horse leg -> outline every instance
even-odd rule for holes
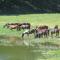
[[[16,28],[18,32],[20,30],[20,26],[18,26]]]
[[[47,36],[49,36],[49,31],[48,29]]]
[[[45,31],[43,34],[43,37],[46,37]]]
[[[51,36],[53,39],[53,32],[51,32]]]
[[[56,37],[59,37],[59,31],[56,32]]]
[[[49,34],[48,36],[48,32],[46,32],[46,38],[48,38]]]
[[[24,34],[22,34],[22,39],[24,36]]]
[[[46,38],[47,37],[47,33],[44,33],[44,37]]]
[[[38,38],[40,38],[40,34],[38,34]]]
[[[36,33],[35,38],[38,38],[38,34],[37,35]]]
[[[41,38],[43,37],[43,33],[41,33],[39,34]]]

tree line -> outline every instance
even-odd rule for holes
[[[9,13],[7,14],[12,13],[44,13],[47,12],[45,13],[56,12],[60,12],[60,0],[0,0],[0,14],[3,13]]]

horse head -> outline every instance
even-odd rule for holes
[[[7,27],[8,28],[9,23],[8,23],[4,25],[3,28]]]

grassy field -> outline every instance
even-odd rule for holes
[[[7,23],[14,23],[19,22],[17,23],[21,22],[20,23],[24,22],[28,22],[31,23],[32,27],[34,27],[38,25],[48,25],[50,27],[55,27],[53,26],[58,25],[60,29],[60,14],[25,14],[27,15],[22,15],[8,16],[4,15],[6,16],[0,16],[0,60],[57,60],[55,59],[60,60],[60,38],[55,38],[57,37],[51,38],[52,37],[46,38],[34,39],[33,35],[30,35],[30,37],[25,36],[24,39],[25,40],[22,40],[21,35],[23,31],[24,30],[20,31],[12,30],[5,28],[2,27]]]

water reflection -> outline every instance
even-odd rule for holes
[[[45,55],[44,57],[41,51],[39,53],[35,52],[33,52],[31,51],[35,48],[30,47],[32,48],[26,47],[0,47],[1,51],[0,49],[0,60],[37,60],[39,58],[41,59],[45,59]]]
[[[5,35],[0,35],[0,60],[47,60],[47,57],[50,57],[51,58],[50,55],[49,56],[46,54],[48,50],[51,50],[46,48],[47,45],[49,47],[49,46],[58,46],[58,45],[49,42],[41,43],[39,45],[42,45],[40,47],[37,47],[37,48],[36,47],[32,47],[32,46],[29,47],[28,46],[22,46],[23,43],[22,42],[24,41],[20,37],[16,37],[16,36],[5,36]],[[16,46],[15,43],[19,44],[20,46]],[[7,46],[4,45],[4,46],[1,46],[1,44],[3,45],[3,44],[7,44]],[[14,46],[10,46],[8,44],[13,44]],[[34,45],[36,45],[36,43]],[[20,44],[21,44],[21,45]],[[43,46],[44,46],[44,47]],[[43,48],[42,48],[43,47]],[[51,55],[52,56],[52,55]]]

